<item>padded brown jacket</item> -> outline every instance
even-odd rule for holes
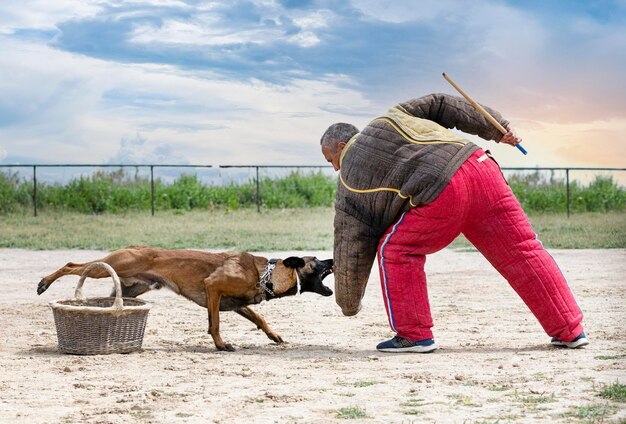
[[[457,170],[479,147],[447,128],[455,128],[466,133],[477,135],[483,139],[500,141],[502,134],[467,102],[463,98],[440,94],[432,94],[396,105],[380,117],[373,120],[343,148],[340,163],[340,168],[335,207],[334,232],[334,271],[336,294],[336,301],[345,315],[355,315],[359,311],[380,238],[402,213],[412,208],[430,203],[441,193]],[[505,127],[509,124],[500,114],[485,107]]]

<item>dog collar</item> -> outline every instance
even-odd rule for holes
[[[259,283],[261,289],[264,296],[267,301],[276,297],[275,293],[273,291],[273,284],[271,281],[272,274],[278,259],[272,258],[268,262],[261,276]]]

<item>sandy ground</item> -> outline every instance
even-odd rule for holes
[[[351,422],[623,422],[626,418],[626,404],[606,400],[597,394],[606,385],[626,381],[626,250],[557,250],[551,252],[563,270],[586,316],[585,326],[592,343],[584,349],[568,350],[549,347],[549,339],[515,293],[478,253],[446,250],[428,258],[427,267],[436,338],[441,349],[431,354],[383,354],[373,348],[379,342],[390,337],[376,273],[372,275],[361,313],[355,317],[343,317],[332,299],[309,294],[264,303],[255,307],[287,343],[276,345],[244,319],[231,312],[222,313],[221,337],[236,346],[237,352],[217,352],[207,333],[206,310],[165,290],[143,296],[152,303],[142,351],[125,355],[77,356],[58,354],[54,319],[48,301],[71,297],[78,277],[63,277],[40,297],[35,292],[39,279],[69,261],[93,260],[103,253],[92,251],[35,251],[0,249],[0,423],[58,423],[291,422],[314,423],[344,422],[352,411],[366,415]],[[87,280],[85,290],[88,297],[109,293],[111,280]],[[330,252],[309,252],[321,258],[330,257]],[[286,252],[274,252],[265,256],[285,257]],[[333,278],[325,279],[332,288]]]

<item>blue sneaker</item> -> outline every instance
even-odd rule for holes
[[[586,335],[583,331],[580,335],[573,340],[569,342],[564,342],[555,337],[552,338],[551,343],[552,345],[557,346],[571,348],[578,348],[589,344],[589,340],[588,340]]]
[[[381,343],[376,346],[376,350],[383,352],[409,352],[426,353],[434,351],[437,348],[433,339],[427,339],[419,341],[413,341],[397,336],[396,336],[391,339]]]

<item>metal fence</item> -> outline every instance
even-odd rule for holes
[[[145,169],[149,170],[151,193],[151,215],[155,215],[155,169],[179,168],[184,169],[229,169],[254,170],[254,179],[256,186],[255,204],[259,212],[262,201],[259,183],[259,170],[289,170],[312,169],[332,171],[332,167],[323,165],[215,165],[189,165],[167,164],[0,164],[0,169],[5,168],[32,169],[32,182],[33,214],[37,217],[37,169],[43,168],[132,168],[136,170]],[[582,172],[586,171],[620,173],[626,171],[626,168],[571,167],[501,167],[502,171],[519,172],[529,171],[538,172],[546,171],[555,172],[565,172],[565,179],[567,210],[568,218],[571,213],[570,175],[574,172]]]

